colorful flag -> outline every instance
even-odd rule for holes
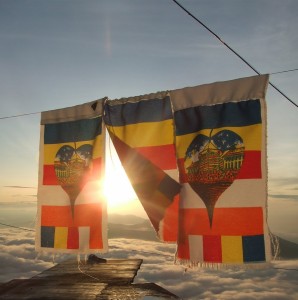
[[[162,241],[173,242],[177,240],[178,221],[178,204],[179,200],[178,195],[181,187],[178,181],[178,174],[174,142],[174,136],[173,117],[170,99],[165,92],[137,97],[117,100],[111,100],[107,101],[104,107],[104,120],[112,140],[121,162],[135,191],[145,210],[152,224]]]
[[[107,248],[107,218],[106,203],[102,193],[102,180],[104,173],[104,165],[105,137],[102,122],[102,113],[103,99],[69,108],[55,110],[41,113],[41,122],[40,152],[39,169],[38,204],[38,219],[36,227],[36,250],[41,251],[76,253],[105,252]]]
[[[180,177],[180,181],[183,185],[180,196],[180,216],[178,247],[176,257],[178,261],[191,265],[206,264],[239,264],[264,263],[270,260],[270,242],[266,220],[267,216],[267,175],[266,152],[266,124],[265,95],[268,82],[268,76],[257,76],[225,82],[221,82],[177,90],[171,92],[171,100],[173,104],[176,135],[176,147]]]

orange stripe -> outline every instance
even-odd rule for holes
[[[43,205],[41,208],[41,226],[69,227],[78,226],[98,226],[102,219],[102,208],[101,204],[95,203],[85,204],[75,205],[74,218],[73,220],[70,206],[47,206]]]
[[[250,207],[246,208],[215,208],[213,217],[212,228],[210,228],[209,220],[207,210],[203,208],[199,209],[180,209],[180,229],[181,239],[189,235],[237,235],[241,236],[252,235],[258,235],[263,234],[263,211],[262,207]]]
[[[102,205],[98,203],[96,204],[92,203],[94,204],[89,204],[75,205],[75,216],[74,220],[75,226],[91,226],[97,227],[100,222],[101,224],[102,218]]]
[[[73,223],[70,206],[42,206],[41,209],[41,226],[47,226],[64,227],[68,227],[73,226]]]

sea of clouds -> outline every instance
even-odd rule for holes
[[[184,299],[288,299],[298,299],[298,260],[278,261],[273,262],[271,267],[265,269],[251,270],[240,269],[236,270],[230,269],[186,269],[182,266],[174,264],[175,244],[163,244],[158,242],[129,239],[109,239],[109,253],[98,255],[103,258],[143,258],[143,263],[135,279],[134,283],[153,282]],[[34,248],[34,232],[24,231],[7,228],[0,228],[0,263],[1,267],[0,282],[6,282],[13,279],[22,278],[29,278],[51,267],[56,263],[65,260],[70,255],[56,255],[54,262],[52,255],[38,255]]]

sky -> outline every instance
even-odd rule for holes
[[[38,173],[40,112],[84,103],[107,96],[111,99],[133,96],[256,75],[253,71],[201,26],[193,20],[171,0],[84,0],[0,0],[0,165],[0,202],[6,203],[11,214],[20,215],[19,203],[36,203]],[[211,0],[180,0],[181,4],[213,30],[228,44],[239,53],[261,73],[270,73],[298,68],[298,21],[297,17],[298,5],[297,0]],[[272,232],[292,241],[298,242],[298,162],[297,147],[298,109],[270,86],[267,91],[268,141],[268,222]],[[124,213],[133,213],[144,216],[144,212],[136,198],[127,181],[124,185],[119,182],[116,196],[125,195],[123,205],[110,203],[110,211],[117,212],[116,206]],[[270,80],[298,105],[298,71],[270,75]],[[124,177],[118,159],[113,154],[107,163],[109,176],[108,181]],[[14,118],[7,117],[24,114],[30,114]]]

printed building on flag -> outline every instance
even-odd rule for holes
[[[182,89],[171,92],[171,99],[173,103],[176,132],[176,144],[180,177],[180,181],[183,185],[181,192],[179,235],[177,254],[177,260],[194,264],[222,264],[263,263],[270,260],[270,244],[266,219],[267,183],[266,148],[265,133],[266,127],[265,104],[264,100],[268,79],[267,75]]]
[[[66,252],[87,253],[97,251],[105,251],[107,247],[106,208],[105,198],[100,194],[104,169],[104,132],[102,126],[102,116],[101,116],[103,100],[98,100],[97,102],[89,103],[73,107],[57,110],[42,113],[41,126],[39,178],[38,199],[38,214],[36,246],[37,250],[56,252]]]
[[[178,208],[180,185],[178,182],[178,175],[174,142],[174,136],[173,117],[170,99],[166,93],[159,93],[142,96],[117,100],[107,101],[104,107],[104,120],[112,140],[121,162],[139,199],[143,206],[152,224],[161,239],[165,241],[172,242],[176,241],[178,229]]]

